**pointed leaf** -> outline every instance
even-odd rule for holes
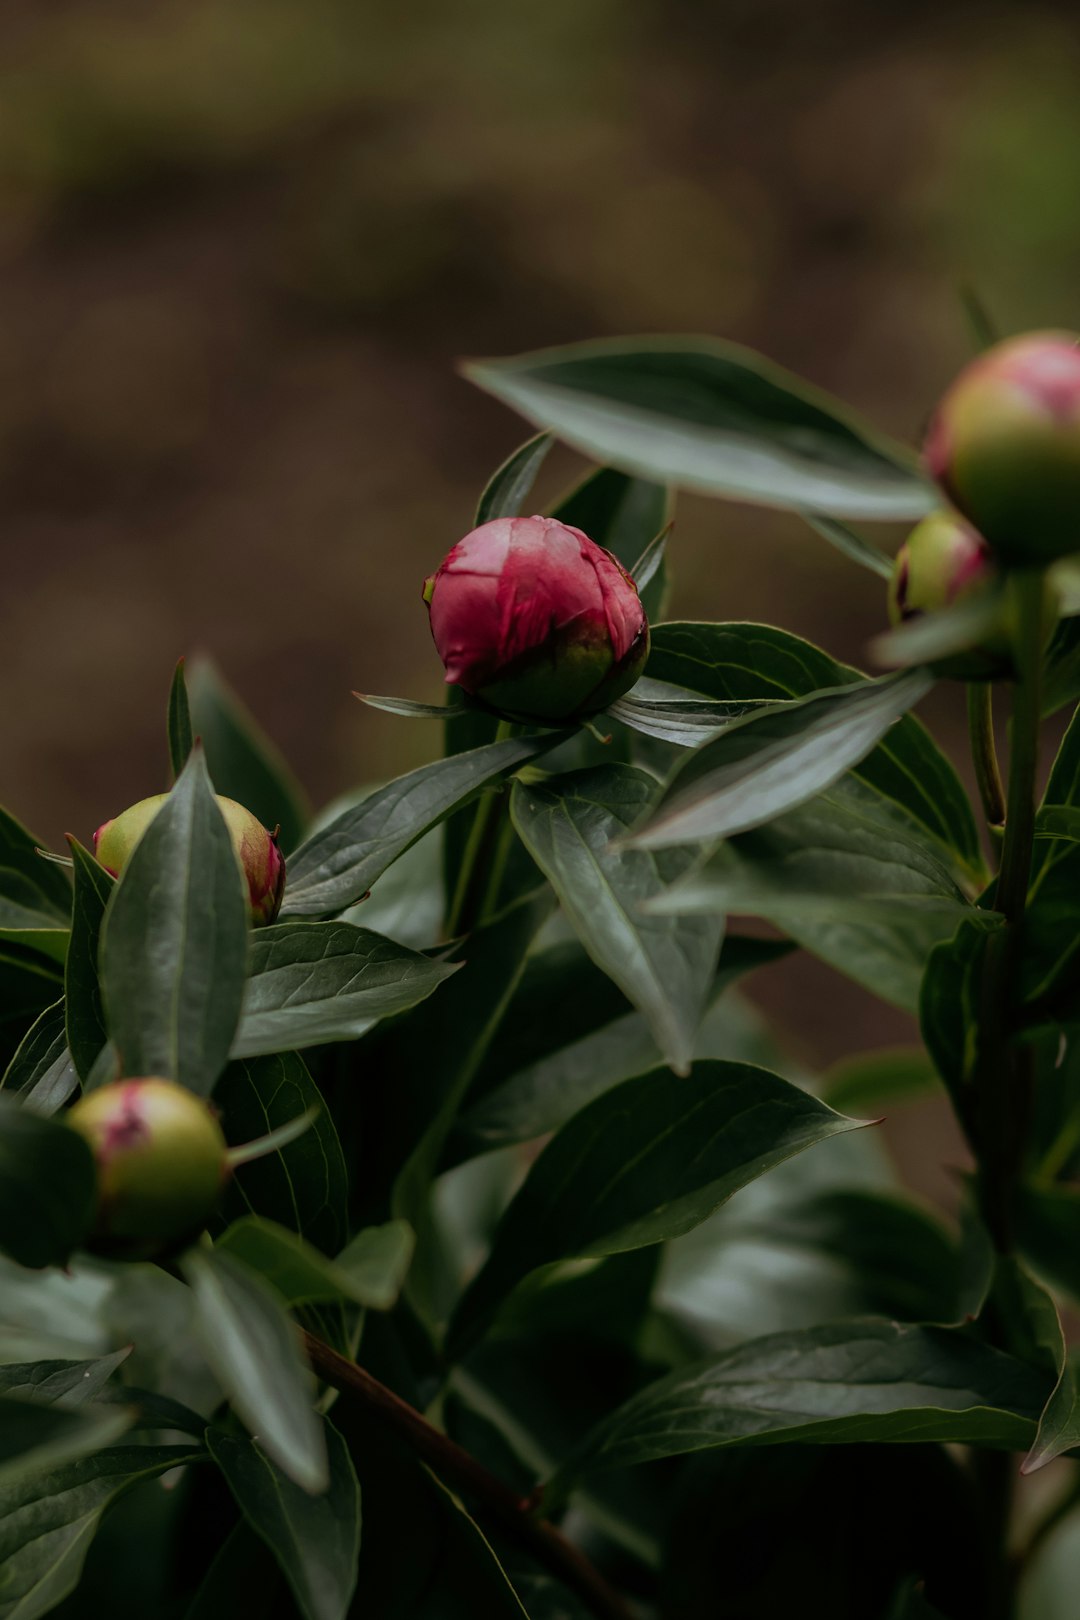
[[[187,673],[191,726],[201,740],[217,793],[243,803],[270,831],[280,827],[280,845],[286,856],[298,846],[311,813],[306,796],[279,752],[210,658],[194,659]]]
[[[4,1578],[0,1593],[0,1620],[37,1620],[58,1605],[77,1585],[89,1546],[107,1509],[129,1489],[179,1466],[200,1460],[204,1452],[189,1445],[170,1446],[127,1446],[110,1448],[16,1484],[0,1488],[0,1564]]]
[[[672,1239],[701,1223],[741,1187],[804,1148],[858,1126],[776,1076],[745,1063],[697,1062],[686,1079],[676,1079],[662,1069],[612,1088],[573,1117],[540,1155],[498,1227],[489,1259],[463,1297],[450,1336],[458,1348],[482,1329],[506,1294],[533,1269],[561,1260],[616,1253]]]
[[[516,784],[510,805],[517,832],[552,885],[585,950],[647,1019],[660,1051],[677,1071],[685,1073],[712,982],[724,924],[719,916],[679,919],[650,917],[643,907],[689,867],[697,852],[675,848],[657,857],[636,849],[612,848],[612,843],[638,821],[654,795],[655,783],[649,775],[630,766],[613,765],[569,773],[535,785]]]
[[[349,923],[310,921],[272,925],[257,930],[252,937],[250,974],[231,1056],[238,1058],[272,1054],[283,1049],[357,1038],[381,1018],[404,1011],[424,999],[455,971],[455,965],[437,961]]]
[[[0,1394],[72,1408],[98,1396],[111,1376],[131,1354],[131,1345],[114,1352],[91,1360],[77,1361],[48,1360],[29,1363],[0,1365]]]
[[[891,558],[838,520],[813,512],[803,512],[803,516],[810,527],[843,555],[882,578],[890,579],[893,571],[893,562]]]
[[[328,1466],[324,1434],[312,1403],[311,1376],[302,1358],[299,1337],[277,1295],[247,1268],[220,1250],[201,1248],[188,1251],[180,1265],[194,1293],[198,1331],[206,1356],[241,1421],[258,1439],[269,1457],[303,1490],[314,1494],[327,1488]]]
[[[365,1307],[385,1309],[394,1304],[412,1249],[412,1234],[405,1222],[393,1222],[382,1228],[369,1228],[352,1241],[335,1261],[330,1260],[293,1233],[271,1221],[247,1216],[233,1223],[218,1240],[217,1250],[233,1257],[274,1287],[289,1306],[327,1301],[349,1301]]]
[[[491,477],[478,502],[475,521],[476,527],[498,518],[517,517],[533,486],[536,476],[554,441],[550,433],[540,433],[527,441],[510,455]]]
[[[555,1489],[591,1472],[723,1446],[789,1443],[846,1444],[857,1441],[962,1443],[1013,1451],[1029,1444],[1049,1386],[1046,1376],[992,1348],[964,1330],[868,1320],[773,1335],[750,1341],[708,1361],[676,1372],[646,1387],[590,1435],[564,1467]]]
[[[0,925],[8,926],[5,903],[9,900],[19,907],[41,914],[36,926],[66,927],[70,917],[71,888],[63,865],[42,856],[41,843],[8,812],[0,807]]]
[[[535,352],[511,359],[472,362],[463,368],[467,377],[537,425],[549,429],[584,454],[642,476],[712,494],[773,506],[873,519],[918,518],[930,510],[938,499],[919,473],[913,454],[854,424],[845,408],[751,351],[707,338],[610,339]]]
[[[215,802],[201,751],[196,748],[175,787],[136,845],[109,901],[101,931],[101,981],[109,1031],[127,1075],[161,1075],[207,1096],[227,1061],[243,997],[249,933],[241,872],[228,829]]]
[[[177,664],[170,690],[167,713],[167,736],[171,770],[174,779],[180,775],[186,764],[194,742],[185,675],[185,662],[182,657]]]
[[[80,1079],[86,1078],[107,1038],[98,973],[100,934],[106,907],[116,881],[76,839],[68,837],[73,859],[74,889],[71,935],[65,970],[66,1027],[68,1047]]]
[[[694,747],[725,730],[734,721],[763,706],[755,703],[735,702],[718,702],[705,699],[682,698],[660,699],[639,696],[636,689],[613,702],[606,712],[609,717],[643,734],[685,747]]]
[[[291,857],[281,917],[337,912],[361,899],[380,875],[426,832],[485,789],[503,779],[562,740],[564,733],[548,733],[492,743],[427,765],[392,782],[314,833]]]
[[[427,704],[406,699],[355,692],[354,696],[367,706],[404,717],[432,719],[448,722],[461,717],[470,712],[465,704],[458,708],[451,709],[444,705]]]
[[[754,701],[803,698],[825,688],[863,681],[859,671],[834,661],[812,644],[778,628],[755,624],[706,624],[683,622],[654,626],[647,672],[650,677],[716,700]],[[981,875],[984,871],[979,834],[970,801],[954,769],[919,721],[910,714],[903,716],[852,773],[894,801],[915,818],[965,867]]]

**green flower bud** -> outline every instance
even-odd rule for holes
[[[71,1108],[65,1119],[89,1144],[97,1167],[98,1204],[94,1230],[88,1246],[102,1253],[138,1260],[181,1247],[198,1236],[212,1215],[229,1172],[226,1141],[213,1112],[204,1100],[169,1079],[151,1077],[121,1080],[90,1092]]]
[[[897,553],[888,589],[888,617],[894,627],[927,614],[935,614],[987,588],[996,574],[990,550],[980,535],[953,513],[941,510],[926,517],[915,527]],[[963,679],[985,679],[1008,671],[1008,639],[1004,635],[989,646],[942,660],[936,667],[941,674]]]
[[[250,919],[255,926],[273,922],[280,907],[285,883],[285,863],[278,848],[275,835],[268,832],[251,812],[232,799],[216,796],[216,802],[228,828],[247,883]],[[114,876],[119,876],[138,841],[169,796],[160,794],[138,802],[120,815],[102,824],[94,834],[94,851],[101,865]]]
[[[925,444],[927,466],[954,506],[975,525],[1002,563],[1010,567],[1043,567],[1080,548],[1080,338],[1068,333],[1042,331],[997,344],[963,370],[941,401]]]

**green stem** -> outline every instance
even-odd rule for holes
[[[471,931],[479,919],[485,894],[492,851],[498,829],[498,814],[503,802],[503,789],[484,791],[476,807],[446,921],[445,935],[451,939]],[[514,735],[515,728],[512,722],[504,720],[499,723],[495,741],[507,740]]]
[[[1013,1037],[1016,991],[1034,835],[1036,782],[1041,716],[1041,675],[1044,638],[1044,578],[1039,572],[1022,572],[1010,580],[1016,613],[1015,654],[1018,676],[1015,692],[1004,838],[994,906],[1005,922],[988,940],[983,970],[976,1067],[979,1114],[979,1189],[981,1210],[996,1247],[1004,1254],[1011,1248],[1013,1194],[1022,1160],[1030,1094],[1030,1050],[1016,1047]]]
[[[993,722],[993,695],[991,682],[970,682],[967,687],[968,725],[972,757],[987,828],[995,848],[999,849],[1006,816],[1005,794],[997,756]]]

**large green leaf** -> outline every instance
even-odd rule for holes
[[[562,734],[549,733],[496,742],[447,757],[394,780],[316,831],[291,857],[281,916],[318,915],[341,910],[361,899],[382,873],[422,835],[489,786],[499,782],[558,742]]]
[[[45,1118],[8,1096],[0,1093],[0,1250],[23,1266],[38,1267],[64,1263],[90,1228],[96,1201],[96,1177],[92,1153],[82,1137],[65,1125]]]
[[[501,518],[514,517],[518,515],[533,486],[536,476],[554,441],[552,434],[542,433],[531,438],[511,454],[497,469],[485,487],[476,508],[476,526]]]
[[[764,708],[730,724],[719,736],[703,744],[680,763],[645,822],[633,835],[633,843],[640,848],[659,848],[695,840],[713,841],[755,828],[820,795],[865,758],[897,720],[931,690],[932,678],[920,670],[876,681],[853,684],[813,695],[795,704]]]
[[[243,1009],[230,1054],[235,1058],[256,1057],[287,1049],[357,1038],[381,1018],[406,1010],[421,1001],[456,970],[454,964],[435,961],[368,930],[340,921],[308,921],[270,925],[252,934],[250,974],[244,994]]]
[[[329,1478],[324,1434],[312,1403],[311,1377],[301,1357],[299,1337],[278,1296],[249,1269],[217,1249],[190,1249],[181,1264],[194,1293],[199,1333],[207,1358],[239,1417],[272,1459],[301,1489],[313,1493],[325,1490]]]
[[[994,918],[973,908],[961,890],[942,846],[892,801],[852,775],[821,796],[758,829],[725,843],[703,864],[651,904],[658,909],[760,916],[774,923],[806,949],[888,1001],[914,1012],[929,952],[967,920],[980,929],[991,926]]]
[[[245,980],[249,932],[242,875],[228,830],[216,804],[201,751],[197,747],[167,800],[133,850],[106,909],[101,938],[101,981],[110,1035],[118,1050],[124,1074],[164,1076],[208,1096],[226,1063],[238,1021]]]
[[[660,854],[611,845],[638,821],[654,795],[655,783],[649,775],[630,766],[610,765],[570,773],[535,784],[515,783],[510,807],[517,832],[549,881],[590,958],[611,978],[646,1019],[660,1051],[677,1072],[685,1073],[693,1054],[694,1038],[706,1008],[723,930],[719,914],[694,917],[649,916],[643,906],[684,873],[697,854],[693,849],[669,849]]]
[[[586,1473],[717,1447],[805,1442],[817,1445],[875,1441],[960,1443],[1014,1451],[1030,1444],[1051,1383],[1043,1373],[990,1347],[966,1330],[902,1324],[870,1319],[753,1339],[719,1356],[676,1372],[646,1387],[590,1434],[556,1477],[555,1494]]]
[[[312,1497],[285,1475],[253,1440],[212,1428],[207,1433],[208,1450],[222,1471],[244,1518],[270,1549],[286,1577],[305,1620],[344,1620],[356,1584],[360,1539],[360,1491],[348,1446],[327,1419],[322,1420],[329,1462],[329,1482],[325,1493]]]
[[[64,1002],[60,1001],[43,1010],[18,1046],[0,1084],[12,1092],[20,1095],[23,1104],[35,1112],[46,1116],[55,1113],[78,1087],[78,1076],[67,1047]]]
[[[606,712],[609,717],[645,735],[683,747],[693,748],[715,736],[743,715],[762,706],[754,703],[727,702],[692,698],[652,698],[640,695],[636,688],[611,704]]]
[[[300,842],[311,813],[307,798],[284,759],[210,659],[197,658],[187,671],[191,729],[203,743],[209,769],[218,792],[243,804],[271,831],[280,827],[280,845],[287,856]]]
[[[674,1238],[701,1223],[740,1188],[803,1149],[858,1125],[773,1074],[748,1064],[704,1061],[694,1064],[688,1076],[679,1080],[661,1069],[611,1089],[576,1114],[540,1155],[497,1228],[491,1254],[461,1301],[450,1335],[458,1348],[481,1330],[510,1289],[536,1268],[566,1259],[617,1253]]]
[[[678,622],[654,626],[647,673],[652,678],[715,700],[748,702],[804,698],[817,691],[863,680],[859,672],[835,661],[812,644],[782,629],[756,624],[716,624]],[[978,829],[969,800],[952,765],[915,716],[904,715],[854,770],[854,774],[892,799],[917,819],[959,863],[980,874],[983,870]]]
[[[185,660],[180,658],[175,669],[167,707],[167,739],[171,770],[174,779],[180,775],[186,763],[194,741],[185,673]]]
[[[107,1038],[107,1034],[98,975],[100,934],[106,907],[115,884],[114,879],[76,839],[69,838],[74,867],[74,894],[70,940],[65,969],[65,995],[67,1043],[79,1077],[85,1080]]]
[[[380,1228],[369,1228],[357,1235],[335,1260],[330,1260],[287,1229],[260,1217],[245,1217],[233,1223],[218,1240],[217,1247],[269,1282],[290,1306],[327,1301],[350,1301],[362,1306],[386,1309],[395,1303],[412,1251],[412,1234],[405,1222],[392,1222]]]
[[[642,1015],[627,1009],[624,999],[574,942],[549,948],[530,959],[521,985],[474,1088],[475,1097],[460,1121],[452,1145],[459,1157],[537,1138],[562,1126],[578,1109],[618,1083],[656,1068],[662,1057]],[[723,995],[735,980],[790,953],[790,943],[729,935],[724,940],[719,967],[709,992],[709,1006],[694,1045],[694,1058],[731,1057],[732,1016]]]
[[[127,1346],[108,1355],[83,1361],[45,1360],[28,1363],[10,1363],[0,1365],[0,1394],[69,1407],[74,1407],[97,1397],[111,1376],[131,1354],[131,1347]]]
[[[845,408],[749,350],[714,339],[697,338],[610,339],[537,352],[510,359],[473,362],[465,367],[466,376],[540,427],[549,429],[592,458],[659,481],[766,505],[872,519],[915,518],[929,511],[938,499],[920,474],[912,454],[855,425]]]
[[[552,515],[560,521],[580,529],[597,543],[612,552],[629,573],[633,570],[649,546],[670,522],[672,506],[671,491],[663,484],[629,476],[613,467],[602,467],[592,473],[554,508]],[[642,589],[642,601],[650,621],[661,613],[667,589],[667,571],[662,557],[659,567]]]
[[[326,1253],[336,1253],[346,1241],[348,1225],[348,1173],[334,1121],[299,1054],[289,1052],[230,1063],[214,1091],[214,1102],[221,1112],[223,1128],[231,1147],[264,1136],[315,1107],[318,1111],[309,1129],[276,1151],[238,1166],[225,1192],[224,1209],[230,1217],[246,1211],[272,1219],[292,1229]]]
[[[106,1511],[130,1488],[205,1456],[201,1449],[189,1445],[112,1447],[0,1489],[0,1620],[36,1620],[57,1606],[77,1585],[89,1546]]]

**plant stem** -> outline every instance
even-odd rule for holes
[[[980,1118],[979,1139],[979,1184],[981,1209],[996,1247],[1002,1254],[1010,1250],[1014,1183],[1022,1161],[1030,1087],[1030,1051],[1015,1048],[1013,1017],[1034,835],[1036,778],[1041,716],[1041,674],[1044,638],[1044,578],[1040,572],[1018,572],[1010,582],[1016,609],[1015,654],[1018,676],[1015,692],[1004,838],[994,908],[1004,917],[1004,925],[988,938],[983,970],[977,1067]]]
[[[993,722],[993,693],[991,682],[970,682],[967,686],[968,725],[972,757],[986,824],[992,840],[999,841],[1006,818],[1005,795],[996,750]]]
[[[478,920],[486,889],[492,847],[498,830],[498,813],[504,800],[504,789],[484,790],[476,807],[446,921],[445,934],[450,939],[471,931]],[[515,726],[504,720],[499,723],[495,740],[502,741],[514,736]]]
[[[320,1378],[344,1395],[357,1399],[371,1415],[401,1439],[446,1482],[467,1491],[479,1505],[481,1516],[552,1573],[587,1605],[598,1620],[633,1620],[628,1607],[582,1552],[548,1521],[533,1516],[531,1501],[524,1500],[417,1411],[358,1365],[345,1359],[316,1336],[304,1331],[305,1348],[313,1368]]]

